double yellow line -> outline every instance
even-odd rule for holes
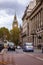
[[[0,61],[0,64],[4,64],[4,65],[8,64],[8,62],[4,62]]]

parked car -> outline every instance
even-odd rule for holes
[[[25,43],[23,46],[23,51],[32,51],[33,53],[34,49],[33,44],[31,43]]]
[[[7,43],[8,45],[8,52],[10,50],[14,50],[15,52],[15,46],[13,42],[9,42]]]
[[[4,50],[4,46],[3,42],[0,42],[0,52],[1,52],[3,48]]]
[[[19,46],[17,46],[17,49],[21,49],[21,47]]]

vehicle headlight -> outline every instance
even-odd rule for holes
[[[26,48],[29,48],[27,45]]]

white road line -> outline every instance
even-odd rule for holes
[[[35,56],[31,54],[30,54],[29,55],[33,57]]]
[[[43,61],[43,58],[37,57],[35,58],[42,61]]]
[[[43,58],[37,57],[34,56],[36,55],[28,54],[24,53],[24,54],[29,55],[36,58],[37,59],[43,61]]]
[[[35,55],[29,54],[24,53],[24,54],[32,56],[33,56]]]
[[[43,61],[43,58],[37,57],[33,56],[35,55],[30,54],[30,56],[34,57],[39,60]]]

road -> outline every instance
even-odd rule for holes
[[[6,63],[3,65],[43,65],[43,54],[41,53],[29,52],[23,52],[22,50],[18,50],[16,49],[15,53],[14,51],[10,51],[4,54],[3,58],[3,61],[2,59],[0,55],[0,62],[2,60],[3,62],[4,59],[4,63]]]

